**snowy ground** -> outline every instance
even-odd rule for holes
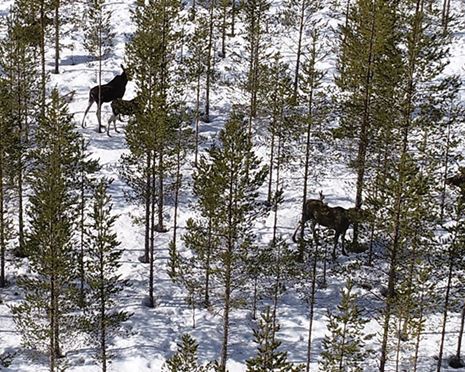
[[[168,256],[167,244],[171,238],[170,232],[156,236],[156,281],[155,288],[158,307],[151,309],[143,305],[147,292],[148,266],[137,261],[143,250],[142,228],[132,223],[132,216],[140,214],[140,210],[125,201],[123,194],[126,185],[119,179],[118,168],[119,159],[126,150],[123,130],[120,134],[112,132],[112,138],[96,132],[97,124],[94,109],[87,117],[87,129],[81,129],[80,124],[87,102],[89,88],[96,84],[96,71],[88,65],[86,53],[82,47],[82,36],[75,32],[69,32],[63,40],[65,45],[61,58],[61,74],[50,76],[50,87],[57,86],[63,95],[75,89],[76,93],[70,108],[76,121],[76,127],[90,143],[89,150],[102,166],[101,174],[115,179],[111,191],[116,213],[120,215],[116,227],[121,246],[124,250],[122,273],[132,284],[121,295],[121,307],[134,314],[125,325],[125,334],[115,339],[111,349],[115,356],[110,368],[114,371],[160,371],[164,360],[172,354],[181,335],[188,332],[198,340],[200,359],[204,361],[218,359],[222,329],[221,316],[201,309],[196,312],[196,328],[192,329],[192,313],[185,300],[185,292],[170,281],[165,268]],[[295,291],[288,291],[282,299],[279,309],[281,328],[278,338],[283,341],[282,349],[289,351],[290,360],[304,362],[306,354],[308,326],[307,307]],[[0,315],[0,356],[10,353],[14,356],[11,366],[4,371],[41,371],[47,369],[43,360],[33,358],[20,347],[20,336],[15,330],[8,306],[21,299],[16,287],[13,285],[1,292]],[[231,323],[230,356],[228,367],[231,372],[245,371],[245,360],[256,352],[252,339],[250,312],[246,310],[233,311]],[[107,2],[113,11],[113,20],[117,43],[113,54],[104,64],[103,80],[107,81],[121,72],[119,65],[124,62],[124,45],[134,28],[128,15],[134,2],[130,0],[114,1]],[[353,198],[354,176],[342,164],[334,163],[312,191],[323,190],[330,205],[349,205]],[[338,302],[342,276],[330,276],[327,288],[319,290],[314,325],[313,369],[317,368],[317,358],[326,328],[325,322],[327,309],[333,309]],[[231,103],[243,98],[240,90],[218,85],[214,88],[212,100],[212,122],[201,127],[204,144],[209,143],[224,124]],[[298,219],[302,182],[299,173],[286,172],[285,202],[279,213],[280,232],[289,237]],[[439,315],[430,315],[428,330],[423,336],[419,372],[436,370],[436,362],[433,358],[437,353],[439,342]],[[70,372],[99,371],[90,357],[90,350],[83,348],[77,339],[75,348],[67,354]],[[245,68],[237,63],[230,51],[240,52],[241,36],[228,41],[228,57],[219,63],[219,70],[223,72],[222,79],[227,80]],[[447,72],[463,74],[465,35],[462,31],[454,37],[452,63]],[[372,293],[360,290],[362,304],[366,306],[366,315],[373,319],[367,326],[367,332],[378,333],[381,325],[376,321],[376,289]],[[193,213],[190,186],[186,184],[182,191],[179,221],[182,233],[185,222]],[[451,314],[446,342],[445,357],[453,353],[458,329],[458,314]],[[284,55],[291,55],[295,39],[290,35],[281,35],[276,47],[281,46]],[[269,239],[272,222],[271,217],[257,229],[257,234],[265,244]],[[340,256],[334,266],[342,267],[361,258],[353,254],[346,258]],[[13,268],[7,265],[9,279],[25,271],[25,265]],[[376,277],[375,269],[364,267],[359,272],[360,277]],[[129,99],[135,95],[136,88],[134,82],[130,82],[124,98]],[[0,15],[5,15],[11,2],[3,0],[0,4]],[[377,362],[376,357],[367,363],[366,371],[376,370]],[[105,105],[103,111],[104,123],[109,117],[109,105]],[[456,9],[464,13],[463,2],[455,1]],[[168,204],[166,212],[172,215],[172,207]],[[184,172],[191,172],[187,162]],[[266,155],[262,150],[259,155]]]

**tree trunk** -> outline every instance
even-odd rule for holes
[[[212,0],[210,6],[209,14],[210,12],[209,24],[208,47],[207,46],[208,52],[208,57],[206,73],[205,102],[205,108],[204,121],[208,123],[210,120],[209,116],[210,112],[210,90],[212,70],[212,60],[213,48],[214,16],[213,12],[214,8],[214,1]]]
[[[226,372],[226,365],[228,354],[229,323],[230,306],[231,296],[231,274],[232,266],[231,268],[232,250],[231,241],[227,244],[229,245],[226,259],[225,268],[224,298],[223,317],[223,333],[221,353],[219,371],[222,372]]]
[[[316,249],[313,256],[312,267],[312,271],[311,273],[312,277],[312,281],[310,297],[309,320],[309,327],[308,334],[307,349],[306,372],[310,371],[311,354],[312,340],[312,332],[314,313],[314,308],[316,301],[315,302],[316,288],[316,284],[317,262],[317,252]]]
[[[105,270],[103,256],[102,248],[101,246],[100,259],[100,348],[102,368],[102,372],[106,372],[107,366],[107,361],[106,348],[107,350],[106,341],[106,312],[105,289],[105,285],[104,274]]]
[[[5,275],[5,262],[6,240],[6,225],[5,210],[4,177],[3,173],[4,165],[4,155],[3,150],[4,149],[0,148],[0,288],[4,288],[6,286]]]
[[[307,123],[306,138],[305,153],[304,176],[304,180],[302,201],[301,220],[300,239],[303,240],[305,227],[305,223],[304,223],[308,189],[309,172],[310,164],[310,158],[311,132],[313,124],[313,106],[314,84],[314,79],[312,75],[310,85],[311,85],[308,100],[308,110]],[[312,70],[315,65],[316,53],[315,46],[314,44],[311,54],[311,62]],[[303,262],[304,257],[303,244],[299,244],[299,260]]]
[[[152,183],[151,181],[152,163],[151,154],[148,150],[146,157],[146,162],[145,169],[147,173],[146,177],[145,186],[145,234],[144,255],[141,261],[144,263],[149,263],[150,249],[150,236],[151,226],[150,222],[151,212],[151,201],[153,197]]]
[[[362,195],[364,187],[364,180],[366,164],[366,159],[369,139],[368,134],[368,130],[370,123],[371,93],[371,88],[373,73],[373,47],[375,35],[376,15],[375,3],[373,3],[370,36],[370,40],[366,75],[365,77],[363,109],[363,114],[359,138],[358,152],[356,161],[357,173],[355,208],[360,209],[362,205]],[[353,242],[357,244],[359,231],[358,228],[358,224],[357,222],[353,224]]]
[[[299,20],[299,32],[297,50],[296,60],[295,73],[293,85],[293,91],[294,101],[297,102],[298,89],[299,77],[300,62],[302,51],[302,41],[305,22],[306,0],[302,0],[301,6],[301,10]]]
[[[457,348],[456,357],[459,361],[461,357],[461,348],[463,335],[465,322],[465,303],[462,307],[461,320],[461,324],[459,333],[458,337]]]
[[[208,223],[208,245],[207,249],[205,274],[205,290],[204,305],[207,309],[210,305],[209,295],[210,289],[210,272],[211,274],[210,264],[212,252],[212,218],[210,215]]]
[[[155,197],[152,196],[150,207],[150,256],[149,261],[150,265],[149,272],[149,307],[155,307],[154,290],[154,236],[156,228],[155,225],[155,208],[156,204]],[[156,170],[155,161],[152,164],[152,169],[150,170],[151,174],[151,187],[154,191],[156,184]]]
[[[159,158],[158,181],[159,185],[158,202],[158,220],[156,228],[157,232],[166,232],[164,225],[163,211],[164,205],[164,157],[163,159],[164,154],[163,145],[159,152]]]
[[[195,151],[194,166],[197,167],[198,161],[198,157],[199,135],[199,123],[200,119],[199,115],[200,101],[200,73],[197,77],[196,97],[195,116]]]
[[[444,301],[445,302],[444,306],[441,337],[438,359],[437,368],[437,372],[441,371],[442,358],[443,354],[444,345],[446,330],[446,326],[449,307],[450,296],[450,292],[452,280],[454,264],[454,259],[456,259],[452,253],[451,248],[449,252],[449,257],[450,263],[449,261],[448,275],[446,291]]]
[[[60,21],[59,12],[60,4],[60,0],[55,0],[55,14],[54,18],[55,30],[55,67],[54,72],[55,74],[59,74],[59,69],[60,47]]]

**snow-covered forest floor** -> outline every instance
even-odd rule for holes
[[[172,237],[171,231],[156,235],[156,270],[155,291],[157,307],[153,308],[145,306],[148,284],[148,265],[138,261],[144,249],[143,228],[133,222],[135,216],[141,216],[142,210],[126,201],[124,193],[127,187],[119,175],[120,156],[127,151],[123,130],[119,134],[111,130],[111,137],[96,132],[97,124],[94,105],[86,120],[88,128],[82,129],[80,123],[87,104],[89,90],[97,81],[96,66],[88,63],[88,56],[82,45],[83,37],[81,30],[73,30],[71,25],[65,25],[59,76],[50,74],[49,87],[57,86],[62,94],[76,92],[68,108],[74,115],[76,128],[89,142],[88,150],[101,166],[100,175],[114,179],[110,189],[115,212],[118,216],[116,230],[124,252],[121,273],[132,285],[124,290],[119,300],[119,307],[133,314],[123,327],[124,331],[112,341],[111,351],[114,356],[110,367],[111,371],[160,371],[165,360],[174,352],[182,334],[189,333],[199,342],[199,357],[201,361],[217,360],[221,346],[222,324],[220,308],[196,309],[195,318],[196,328],[192,328],[192,311],[186,300],[186,291],[171,281],[167,273],[168,244]],[[385,284],[378,272],[385,268],[381,262],[372,267],[363,265],[367,255],[350,253],[347,257],[339,255],[336,261],[329,263],[327,287],[318,289],[313,329],[312,369],[316,370],[323,337],[326,331],[327,311],[335,308],[340,299],[340,290],[346,279],[345,268],[360,264],[351,274],[357,283],[370,283],[371,289],[355,286],[364,316],[370,320],[366,326],[366,333],[373,333],[374,337],[366,343],[378,348],[381,328],[380,308],[384,305],[380,290]],[[210,123],[200,123],[202,149],[215,142],[217,135],[226,122],[232,104],[245,102],[246,98],[239,83],[248,67],[240,55],[244,51],[243,31],[239,22],[237,37],[227,40],[227,54],[225,59],[218,58],[217,70],[220,74],[212,89]],[[317,198],[319,190],[323,191],[330,206],[352,206],[354,201],[355,175],[347,166],[345,149],[331,142],[314,150],[318,159],[312,173],[310,197]],[[20,336],[15,327],[9,307],[21,300],[23,294],[15,284],[14,279],[28,270],[26,260],[15,266],[9,265],[13,258],[8,256],[7,269],[10,286],[0,291],[0,358],[9,357],[12,363],[4,371],[42,371],[47,369],[46,361],[27,352],[20,345]],[[292,362],[305,362],[307,348],[308,320],[308,306],[298,288],[290,286],[279,302],[278,317],[281,327],[278,337]],[[112,21],[116,44],[111,56],[103,62],[103,80],[108,81],[121,71],[120,64],[125,62],[125,46],[135,29],[130,16],[135,0],[111,0],[106,3],[113,10]],[[284,175],[284,200],[278,215],[279,232],[292,244],[290,237],[300,217],[302,186],[303,182],[301,160],[297,157]],[[250,308],[232,311],[229,370],[233,372],[246,371],[245,361],[255,354],[252,329],[255,324],[250,315]],[[426,329],[422,336],[418,371],[436,371],[436,358],[439,346],[441,314],[428,313]],[[445,73],[464,76],[465,52],[465,3],[460,0],[452,0],[452,9],[459,19],[455,25],[450,61]],[[191,180],[193,156],[183,165],[184,183],[180,195],[179,226],[182,235],[187,219],[196,214]],[[91,352],[77,336],[73,349],[66,353],[70,371],[99,371],[98,367],[90,356]],[[296,36],[272,25],[272,46],[292,62]],[[448,322],[445,349],[445,357],[454,353],[459,326],[460,314],[451,312]],[[330,49],[336,36],[331,29],[339,24],[326,8],[318,14],[326,23],[324,40]],[[257,225],[255,232],[261,245],[270,241],[273,219],[271,214]],[[335,67],[335,57],[330,55],[320,67],[327,70],[327,81],[331,82]],[[365,364],[365,371],[378,370],[377,350]],[[173,222],[173,200],[168,200],[165,210],[167,227]],[[129,81],[124,99],[134,98],[137,89],[136,82]],[[12,2],[4,0],[0,2],[0,15],[5,17]],[[266,162],[268,158],[266,147],[258,143],[257,152]],[[110,106],[106,103],[103,107],[103,123],[110,117]],[[280,11],[282,5],[280,1],[273,1],[272,12]],[[50,47],[47,69],[52,70],[53,51]],[[80,14],[79,6],[68,7],[68,11]],[[119,129],[123,129],[126,124],[118,122]],[[414,345],[407,342],[404,351]],[[188,99],[194,101],[193,89]],[[444,371],[449,369],[444,361]],[[266,197],[264,188],[262,198]]]

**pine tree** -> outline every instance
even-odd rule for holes
[[[429,13],[422,0],[418,0],[407,4],[404,16],[405,26],[401,35],[406,46],[402,54],[403,62],[401,91],[393,96],[397,101],[398,112],[391,120],[389,155],[386,159],[382,185],[382,192],[386,198],[379,205],[384,206],[380,210],[388,211],[389,216],[381,217],[391,222],[389,228],[388,261],[389,265],[388,288],[384,313],[383,334],[381,350],[380,371],[384,371],[387,365],[389,335],[393,316],[402,317],[407,325],[413,308],[410,298],[403,299],[403,303],[407,305],[407,309],[396,307],[396,290],[402,283],[399,278],[406,277],[408,289],[413,282],[411,278],[416,271],[409,269],[417,265],[414,261],[427,253],[440,215],[440,204],[436,201],[434,183],[439,184],[437,176],[444,178],[434,151],[430,151],[432,136],[438,125],[442,125],[449,111],[439,102],[448,102],[438,97],[449,94],[455,88],[439,77],[444,68],[448,39],[434,20],[434,13]],[[405,314],[395,314],[400,308]],[[409,296],[410,290],[405,293]]]
[[[33,170],[30,175],[32,190],[28,212],[31,226],[28,242],[28,250],[32,274],[20,280],[20,285],[26,292],[24,302],[12,308],[15,323],[22,336],[23,343],[28,347],[44,351],[48,354],[50,371],[58,371],[62,344],[73,330],[73,318],[70,311],[74,306],[75,291],[74,282],[76,270],[74,256],[73,226],[76,218],[75,206],[76,202],[73,190],[74,182],[74,173],[80,158],[80,144],[79,135],[74,132],[74,126],[65,104],[61,102],[57,90],[53,90],[50,104],[45,109],[45,115],[36,133],[37,147],[33,154]]]
[[[285,10],[284,11],[284,20],[287,30],[297,31],[298,35],[297,40],[296,59],[294,72],[293,91],[294,100],[297,99],[300,75],[301,61],[304,49],[304,35],[306,34],[307,28],[310,23],[311,16],[321,8],[321,2],[318,0],[286,0],[284,3]]]
[[[402,71],[398,46],[399,39],[397,11],[394,4],[384,0],[358,0],[351,6],[348,21],[341,31],[341,49],[339,57],[339,66],[340,76],[336,79],[336,83],[343,94],[340,100],[341,127],[340,131],[351,140],[356,140],[355,159],[352,165],[357,173],[355,208],[361,208],[365,186],[365,177],[368,172],[369,158],[375,133],[373,128],[380,126],[392,117],[398,116],[394,109],[399,106],[393,103],[393,98],[397,96],[392,94],[400,86]],[[358,224],[354,224],[354,243],[358,238]],[[394,114],[393,116],[386,116],[385,113]]]
[[[14,124],[8,114],[11,103],[9,101],[11,97],[7,89],[7,85],[5,79],[0,79],[0,288],[6,287],[6,255],[10,242],[14,235],[11,216],[13,209],[11,201],[14,190],[13,186],[12,177],[15,172],[14,154],[18,143],[14,128]]]
[[[96,358],[101,364],[103,372],[107,371],[107,364],[111,357],[108,352],[108,344],[111,336],[121,328],[121,323],[127,320],[130,315],[126,312],[116,310],[116,297],[128,284],[126,280],[122,280],[118,270],[121,265],[122,250],[118,250],[119,243],[116,235],[113,231],[117,216],[113,215],[111,199],[107,192],[109,181],[101,180],[95,189],[92,212],[90,214],[90,225],[87,232],[87,243],[88,247],[86,279],[89,287],[88,302],[86,309],[85,328],[93,345],[97,345],[97,353]]]
[[[324,48],[320,39],[320,33],[318,29],[314,29],[311,34],[311,43],[308,50],[307,57],[302,64],[300,80],[300,84],[301,94],[299,99],[303,104],[303,110],[297,118],[299,123],[302,127],[301,132],[305,135],[304,146],[302,150],[304,160],[303,165],[304,169],[303,182],[301,220],[303,220],[305,207],[309,192],[309,185],[312,176],[311,172],[318,164],[322,165],[326,162],[330,161],[327,156],[323,155],[318,156],[318,150],[323,144],[328,142],[328,132],[324,125],[327,119],[330,105],[327,99],[329,92],[322,88],[322,83],[326,73],[317,69],[316,64],[325,58]],[[303,261],[304,254],[303,250],[304,244],[299,244],[299,260]],[[323,173],[323,169],[313,170],[313,177],[321,176]],[[305,226],[303,223],[300,232],[300,239],[303,239]]]
[[[195,150],[194,165],[197,166],[198,157],[199,135],[200,109],[200,100],[202,85],[202,80],[206,77],[209,60],[209,46],[204,44],[205,39],[209,38],[209,21],[206,15],[199,14],[196,20],[196,27],[188,42],[189,55],[186,62],[188,66],[188,78],[195,82],[195,90],[196,98],[194,111],[195,131]]]
[[[261,315],[258,329],[253,329],[254,337],[254,342],[258,344],[258,352],[256,356],[246,361],[247,367],[247,372],[294,372],[303,371],[303,365],[294,365],[287,360],[287,352],[279,351],[278,350],[282,342],[275,340],[275,334],[279,329],[280,327],[278,323],[273,321],[270,307],[267,307]]]
[[[223,309],[223,325],[222,346],[219,365],[219,370],[225,372],[228,353],[228,347],[230,322],[229,318],[232,310],[235,289],[243,287],[246,279],[245,274],[241,269],[241,264],[245,263],[247,250],[252,244],[254,238],[251,230],[254,220],[265,212],[264,208],[257,202],[258,195],[257,190],[264,182],[267,172],[253,152],[245,127],[240,117],[233,113],[220,134],[220,146],[209,149],[204,161],[202,157],[199,163],[199,170],[205,165],[209,173],[209,181],[198,186],[211,188],[210,194],[215,195],[215,225],[209,226],[214,229],[214,235],[219,239],[217,251],[211,261],[217,288],[221,291],[221,302]],[[207,191],[203,189],[201,194],[205,196]]]
[[[360,310],[357,304],[357,298],[353,291],[353,282],[349,279],[346,284],[345,288],[341,291],[341,299],[340,303],[337,307],[337,312],[332,314],[328,313],[328,322],[327,326],[329,334],[325,335],[322,345],[323,349],[320,367],[321,371],[362,371],[363,362],[368,356],[364,350],[363,329],[366,322],[361,316]]]
[[[181,338],[181,342],[177,344],[178,348],[175,354],[168,359],[163,367],[162,372],[205,372],[214,371],[213,364],[209,363],[204,366],[199,365],[197,355],[198,344],[194,338],[188,334],[184,334]]]
[[[105,4],[106,0],[87,0],[86,22],[85,26],[84,47],[89,53],[93,59],[101,62],[101,60],[107,58],[113,49],[114,44],[113,40],[115,35],[111,28],[111,22],[112,13],[108,9],[108,4]]]
[[[216,1],[210,1],[209,6],[208,27],[207,50],[207,58],[205,92],[205,96],[204,121],[208,123],[210,120],[210,93],[214,72],[215,38],[216,40],[215,27],[215,17]]]
[[[8,95],[2,103],[4,114],[4,120],[11,122],[11,133],[14,137],[14,150],[10,155],[14,165],[15,192],[17,196],[17,210],[14,214],[18,228],[17,235],[19,244],[15,252],[17,256],[23,257],[27,255],[25,244],[25,227],[24,208],[25,180],[27,173],[27,160],[28,150],[31,144],[31,137],[36,120],[37,100],[39,87],[37,83],[36,52],[30,38],[31,36],[28,32],[28,20],[33,16],[26,12],[26,5],[19,1],[12,9],[6,20],[7,30],[6,36],[0,43],[0,64],[4,73],[2,79]]]
[[[126,138],[131,154],[122,159],[127,169],[123,177],[132,183],[138,185],[137,190],[138,196],[142,198],[145,205],[145,245],[143,261],[150,263],[149,276],[149,306],[155,306],[153,289],[154,269],[154,242],[155,232],[166,232],[164,225],[164,210],[165,186],[167,173],[173,163],[168,160],[176,155],[177,133],[180,123],[177,115],[179,106],[174,97],[170,95],[171,74],[169,67],[170,63],[174,58],[174,49],[178,36],[173,28],[178,12],[178,3],[174,1],[138,1],[133,17],[137,28],[131,43],[127,47],[128,58],[134,77],[139,83],[139,89],[138,96],[143,108],[136,113],[134,120],[129,122],[126,132]],[[134,172],[134,167],[139,167],[139,172]]]
[[[271,141],[270,150],[269,177],[268,184],[268,201],[270,204],[273,197],[273,193],[277,193],[281,182],[280,178],[281,168],[288,161],[291,156],[292,141],[297,137],[297,127],[292,119],[290,112],[290,106],[292,95],[292,85],[290,77],[288,73],[288,66],[282,62],[280,54],[275,54],[273,63],[265,68],[266,73],[262,83],[264,92],[262,106],[263,113],[268,117],[267,131]],[[276,180],[273,180],[274,173]]]
[[[248,63],[248,67],[247,80],[245,84],[245,89],[249,96],[249,114],[249,125],[248,130],[250,141],[252,141],[252,119],[256,117],[259,104],[259,96],[263,79],[265,72],[263,68],[264,62],[268,56],[266,51],[267,45],[265,38],[265,23],[267,20],[270,4],[268,0],[247,0],[243,5],[243,9],[245,13],[245,24],[246,34],[245,38]]]
[[[79,233],[77,248],[78,274],[80,285],[79,301],[81,306],[85,306],[85,287],[86,283],[85,274],[85,268],[86,244],[85,240],[86,230],[86,212],[88,208],[88,202],[91,197],[89,192],[95,181],[90,178],[90,175],[96,172],[100,169],[98,161],[89,159],[86,153],[86,144],[83,138],[81,142],[80,152],[81,156],[76,173],[76,181],[78,197],[78,219],[76,229]]]
[[[178,227],[178,219],[179,197],[181,191],[183,174],[181,172],[182,162],[185,160],[188,153],[191,148],[192,136],[191,126],[187,127],[185,122],[179,126],[177,135],[178,139],[175,148],[175,161],[176,165],[175,167],[174,182],[172,186],[174,190],[174,205],[173,228],[173,238],[169,245],[170,263],[169,275],[173,280],[176,275],[176,269],[177,265],[176,261],[177,253]],[[178,119],[183,122],[183,114]]]
[[[105,5],[105,0],[89,0],[88,7],[86,30],[84,46],[94,59],[98,61],[97,76],[97,83],[99,87],[98,94],[98,101],[101,101],[102,69],[102,60],[108,56],[112,49],[114,35],[111,31],[110,21],[111,17],[111,12],[107,11]],[[101,130],[101,110],[97,109],[97,113],[99,125],[99,133]]]

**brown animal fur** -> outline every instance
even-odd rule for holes
[[[344,247],[345,239],[345,234],[349,226],[355,222],[360,218],[360,211],[354,208],[346,209],[342,207],[331,207],[325,204],[322,200],[314,199],[309,199],[306,203],[304,213],[304,221],[300,221],[292,237],[293,241],[296,242],[295,236],[302,223],[311,222],[313,237],[316,243],[318,242],[315,228],[317,224],[333,229],[335,232],[333,253],[332,254],[334,259],[336,256],[336,250],[339,237],[341,237],[341,246],[343,255],[347,255]]]

